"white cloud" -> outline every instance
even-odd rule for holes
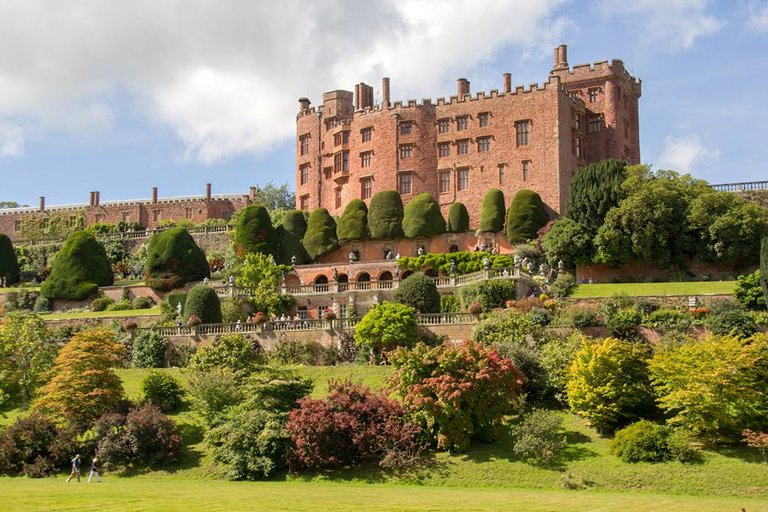
[[[717,32],[724,26],[723,22],[707,12],[708,0],[602,0],[601,4],[604,14],[611,15],[632,17],[632,22],[641,24],[643,37],[672,48],[691,48],[697,38],[713,34]]]
[[[141,114],[171,128],[182,143],[184,157],[210,163],[240,154],[260,152],[294,135],[298,96],[310,96],[317,104],[324,90],[349,89],[362,79],[378,88],[380,76],[392,76],[392,98],[433,97],[454,79],[489,61],[504,47],[514,45],[521,55],[552,47],[569,22],[554,15],[564,0],[419,0],[354,2],[349,0],[258,2],[247,0],[212,2],[205,0],[134,0],[130,2],[104,2],[100,0],[74,0],[63,2],[0,0],[0,120],[21,119],[41,130],[60,129],[86,134],[111,128],[116,109],[124,106],[126,96]]]
[[[761,6],[758,6],[754,4],[750,5],[749,10],[749,16],[748,25],[750,29],[756,32],[768,32],[768,3]]]
[[[9,157],[20,157],[24,155],[25,149],[25,143],[24,130],[18,125],[8,122],[0,122],[0,158]]]
[[[690,173],[694,171],[698,165],[713,160],[718,160],[720,156],[720,150],[716,148],[711,148],[706,146],[698,134],[693,134],[677,137],[669,137],[665,138],[665,147],[655,163],[656,167],[662,169],[671,169],[679,172]]]

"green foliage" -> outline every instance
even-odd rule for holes
[[[234,249],[238,258],[242,258],[251,253],[260,253],[278,257],[278,239],[267,209],[263,205],[251,204],[242,210],[239,215],[234,234]]]
[[[149,403],[157,407],[162,411],[173,411],[179,408],[182,404],[185,392],[182,386],[178,380],[170,374],[157,372],[152,371],[143,380],[141,384],[142,395],[145,402]]]
[[[303,243],[309,257],[313,260],[339,247],[336,231],[336,223],[325,208],[317,208],[311,212],[308,222],[307,229]]]
[[[479,232],[499,232],[504,229],[505,213],[506,210],[504,194],[500,189],[492,188],[485,193],[481,207],[479,226]]]
[[[292,257],[296,257],[296,264],[304,264],[309,261],[309,257],[306,252],[302,243],[307,229],[306,221],[302,212],[298,210],[291,210],[286,212],[281,224],[277,227],[277,236],[279,243],[279,256],[278,261],[283,264],[291,264]]]
[[[638,309],[634,307],[625,307],[617,310],[604,319],[605,325],[609,330],[612,335],[624,339],[632,338],[636,332],[636,328],[642,323],[642,315]]]
[[[650,356],[650,350],[647,345],[619,340],[614,338],[606,338],[601,341],[583,343],[570,368],[567,386],[567,395],[571,410],[587,419],[594,428],[601,432],[609,432],[642,415],[652,408],[653,400],[649,379],[647,362]]]
[[[340,361],[340,355],[338,350],[334,347],[326,347],[316,341],[305,341],[301,340],[285,339],[276,344],[273,349],[269,352],[269,360],[277,364],[288,365],[327,366],[334,365]]]
[[[74,211],[70,210],[60,211],[49,211],[42,215],[35,213],[31,213],[23,216],[21,220],[21,229],[17,234],[21,239],[29,241],[39,241],[52,238],[64,238],[76,231],[84,229],[86,219],[85,210],[82,209]]]
[[[183,321],[187,322],[192,315],[196,315],[205,324],[222,323],[221,303],[219,298],[214,289],[207,285],[199,284],[189,290],[183,312]]]
[[[626,174],[626,163],[622,160],[610,159],[585,166],[576,174],[571,182],[569,198],[567,208],[567,217],[582,226],[589,238],[593,237],[603,223],[607,213],[621,201],[627,195],[622,187]]]
[[[259,253],[247,254],[236,281],[238,285],[251,288],[251,301],[256,312],[279,315],[294,305],[294,299],[290,294],[282,295],[278,293],[277,289],[282,273],[290,271],[290,267],[283,265],[276,265],[269,256]]]
[[[469,230],[469,225],[470,221],[468,212],[465,205],[460,202],[454,202],[449,210],[447,225],[447,231],[453,233],[463,233]]]
[[[52,311],[52,305],[50,301],[46,297],[38,296],[35,301],[33,308],[33,312],[38,313],[43,313]]]
[[[192,399],[193,408],[204,418],[209,425],[217,422],[229,407],[233,407],[243,400],[242,378],[227,368],[214,367],[207,371],[193,371],[189,379],[189,388]]]
[[[446,225],[439,206],[432,194],[427,192],[416,195],[405,207],[403,221],[403,231],[406,237],[411,238],[415,238],[430,237],[445,232]]]
[[[535,239],[538,231],[547,223],[549,219],[540,196],[535,192],[526,189],[522,189],[517,192],[511,204],[507,213],[506,234],[508,240],[513,243],[525,242]]]
[[[136,368],[161,368],[165,366],[166,342],[164,337],[156,331],[150,330],[143,330],[138,333],[133,341],[132,348],[132,366]]]
[[[68,237],[61,249],[54,257],[50,275],[41,288],[41,295],[52,300],[60,299],[69,300],[83,300],[97,293],[99,287],[112,285],[114,281],[114,276],[103,247],[92,235],[84,231],[77,231]]]
[[[20,268],[14,248],[10,239],[7,235],[0,233],[0,278],[4,278],[6,286],[11,286],[17,284],[20,279]]]
[[[712,334],[723,336],[730,335],[746,338],[757,332],[757,324],[753,318],[742,304],[734,301],[727,300],[713,303],[710,314],[706,316],[706,326]]]
[[[557,459],[567,444],[566,437],[564,433],[562,416],[550,411],[536,409],[523,416],[522,421],[512,426],[511,433],[514,443],[512,447],[512,452],[516,457],[542,464],[550,463]]]
[[[172,228],[153,235],[149,242],[144,270],[145,281],[147,285],[156,290],[167,291],[180,287],[189,282],[198,281],[210,276],[210,270],[204,253],[198,246],[190,234],[183,228]]]
[[[733,294],[735,299],[751,310],[766,310],[766,298],[761,285],[761,270],[758,269],[751,274],[738,276],[736,286]]]
[[[244,377],[256,370],[265,362],[260,345],[241,333],[220,335],[211,345],[200,347],[191,358],[189,366],[191,370],[202,372],[209,372],[216,368],[230,370],[239,377]]]
[[[355,331],[355,342],[360,347],[366,347],[385,352],[393,350],[399,347],[411,347],[418,339],[418,332],[415,311],[412,307],[392,302],[383,302],[372,307],[360,321],[357,325]]]
[[[662,462],[670,459],[672,455],[668,443],[669,431],[667,427],[645,420],[640,420],[616,432],[610,446],[611,453],[617,456],[624,462],[630,463],[645,462]]]
[[[290,209],[294,207],[296,202],[295,193],[287,183],[277,186],[271,181],[262,186],[255,186],[253,192],[253,203],[264,207],[268,210]]]
[[[541,329],[533,323],[528,315],[513,310],[491,314],[483,320],[473,329],[472,336],[473,340],[487,346],[510,344],[527,345],[530,340],[535,343],[541,336]]]
[[[368,208],[363,200],[358,199],[354,199],[346,205],[337,227],[338,241],[345,242],[352,240],[363,240],[367,238],[368,226]]]
[[[141,296],[133,299],[130,305],[132,309],[149,309],[153,307],[154,303],[150,297],[145,296]]]
[[[576,285],[576,280],[574,275],[569,273],[561,273],[548,288],[548,293],[557,298],[562,298],[567,296],[573,289]]]
[[[404,214],[403,204],[400,195],[395,191],[389,190],[376,193],[371,199],[368,214],[368,224],[371,237],[375,239],[390,239],[402,237],[404,236],[402,225]]]
[[[546,376],[547,382],[548,394],[556,399],[564,405],[568,404],[566,391],[569,375],[569,370],[574,359],[581,347],[588,340],[580,333],[575,333],[565,339],[561,340],[551,340],[543,345],[540,350],[540,360]]]
[[[462,286],[458,288],[456,294],[460,300],[463,309],[467,310],[472,303],[478,302],[482,305],[483,311],[489,312],[497,308],[503,308],[508,300],[513,300],[517,298],[516,282],[508,279],[493,279]]]
[[[444,294],[440,296],[441,305],[440,312],[443,313],[456,313],[460,311],[461,307],[461,303],[459,299],[456,295],[450,294]]]
[[[576,264],[583,264],[590,263],[594,252],[592,237],[584,227],[569,217],[563,217],[555,222],[552,227],[541,239],[541,247],[550,266],[556,268],[561,260],[566,268],[573,269]]]
[[[673,309],[659,309],[648,314],[648,324],[655,328],[663,331],[668,330],[673,330],[682,333],[686,331],[691,326],[692,320],[692,316],[686,313]]]
[[[228,298],[221,301],[222,319],[222,323],[235,323],[238,321],[242,322],[246,320],[248,315],[243,308],[243,299],[233,298]]]
[[[760,254],[760,263],[761,281],[766,303],[768,303],[768,230],[762,235]]]
[[[106,310],[108,306],[112,305],[115,301],[111,298],[106,296],[102,296],[95,299],[91,301],[90,306],[90,310],[95,312],[102,311]]]
[[[52,243],[28,245],[15,245],[15,249],[20,268],[22,280],[28,280],[41,281],[49,274],[51,262],[53,257],[61,248],[63,243]]]
[[[437,271],[442,275],[450,275],[450,262],[453,260],[456,266],[456,274],[461,275],[478,271],[483,269],[483,259],[487,257],[490,261],[490,269],[496,269],[511,268],[515,265],[513,258],[507,255],[493,255],[486,252],[473,252],[464,251],[452,253],[430,253],[416,257],[403,257],[398,261],[398,265],[402,270],[423,271],[430,269]]]
[[[651,376],[660,407],[674,416],[669,422],[695,434],[714,440],[738,441],[744,428],[757,428],[764,427],[768,418],[768,403],[765,399],[768,394],[768,336],[757,335],[747,340],[734,336],[711,336],[703,340],[665,346],[663,350],[657,351],[650,362]]]
[[[395,301],[413,308],[419,313],[439,313],[441,308],[441,303],[440,296],[435,281],[419,271],[403,280],[398,288],[393,295]]]

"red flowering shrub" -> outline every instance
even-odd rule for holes
[[[188,326],[193,327],[198,326],[202,324],[202,321],[199,316],[192,314],[189,318],[187,322]]]
[[[291,412],[286,428],[294,446],[289,456],[289,464],[294,468],[323,468],[373,462],[387,468],[402,467],[415,462],[425,447],[421,428],[409,421],[399,403],[362,385],[347,381],[329,383],[329,398],[322,400],[306,398],[299,401],[299,407]]]
[[[474,302],[472,303],[471,303],[468,309],[469,313],[476,316],[482,314],[483,310],[482,304],[479,302]]]
[[[702,318],[706,316],[711,312],[711,308],[705,307],[696,307],[692,312],[694,318],[698,319]]]
[[[253,323],[258,325],[264,323],[268,320],[267,319],[266,315],[262,312],[257,312],[253,319]]]
[[[742,433],[744,442],[751,448],[758,450],[761,454],[765,462],[768,462],[768,433],[764,432],[755,432],[750,429],[745,429]]]
[[[337,319],[336,314],[333,310],[329,309],[328,309],[324,311],[323,315],[323,319],[327,321],[331,321]]]
[[[478,343],[466,341],[458,347],[447,344],[432,348],[420,343],[412,350],[399,349],[391,358],[396,370],[390,379],[391,386],[403,397],[406,407],[420,414],[437,440],[437,448],[455,451],[467,449],[472,436],[493,441],[498,426],[504,416],[514,411],[520,402],[521,375],[511,360],[500,356],[495,350],[485,348]]]

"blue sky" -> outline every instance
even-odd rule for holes
[[[381,76],[391,76],[393,100],[454,95],[456,77],[470,78],[473,91],[501,88],[501,73],[511,72],[515,85],[545,81],[552,64],[552,48],[561,42],[568,44],[570,65],[618,57],[644,82],[640,107],[642,160],[658,168],[674,168],[714,182],[768,180],[768,129],[768,0],[707,1],[703,0],[516,0],[408,0],[403,2],[340,0],[262,2],[185,0],[114,2],[69,0],[65,2],[0,0],[0,199],[35,205],[40,194],[51,204],[86,203],[90,190],[100,190],[102,200],[148,197],[152,186],[159,186],[161,196],[203,194],[205,182],[213,182],[214,193],[245,193],[249,185],[287,182],[294,186],[294,123],[300,95],[319,103],[323,90],[351,89],[359,80],[373,85],[378,99]]]

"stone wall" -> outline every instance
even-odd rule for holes
[[[647,263],[635,261],[631,261],[619,267],[614,267],[604,264],[598,264],[577,266],[576,273],[577,282],[586,283],[653,282],[679,281],[681,277],[680,271],[671,269],[663,269],[655,263]],[[753,266],[745,268],[711,264],[694,259],[690,259],[683,265],[687,272],[685,277],[695,277],[708,276],[710,280],[728,280],[733,279],[740,274],[752,273],[758,266]]]

